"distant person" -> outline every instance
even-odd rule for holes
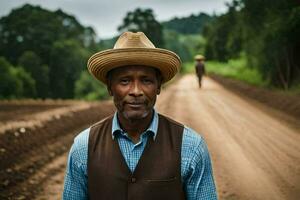
[[[192,200],[216,200],[217,196],[212,171],[210,156],[204,140],[196,131],[156,112],[154,106],[161,89],[161,85],[173,78],[180,68],[181,62],[179,57],[174,53],[165,49],[156,48],[148,38],[141,32],[136,33],[125,32],[118,39],[113,49],[102,51],[91,56],[88,62],[88,68],[91,74],[106,85],[109,93],[113,98],[117,111],[112,115],[93,125],[80,133],[75,139],[70,151],[66,171],[63,195],[64,200],[152,200],[179,200],[183,199]]]
[[[204,74],[205,76],[205,65],[204,63],[205,57],[201,55],[196,55],[195,58],[196,63],[195,64],[195,68],[196,74],[198,78],[199,87],[201,88],[202,86],[202,78]]]

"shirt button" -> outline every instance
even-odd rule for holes
[[[134,183],[136,182],[136,178],[132,177],[134,178],[131,178],[131,182]]]

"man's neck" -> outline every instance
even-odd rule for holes
[[[124,116],[118,114],[118,120],[121,127],[129,136],[133,141],[135,143],[136,143],[140,140],[140,136],[150,125],[153,117],[154,111],[152,110],[145,118],[132,120],[127,119],[123,117]]]

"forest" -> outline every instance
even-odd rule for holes
[[[160,22],[155,19],[155,10],[138,8],[125,14],[123,20],[118,28],[119,33],[126,31],[143,31],[153,42],[156,47],[169,49],[179,54],[183,62],[182,73],[191,71],[194,55],[199,54],[205,55],[210,73],[219,73],[225,70],[234,70],[235,63],[239,63],[239,68],[235,72],[237,77],[243,77],[246,72],[250,71],[249,82],[260,79],[265,87],[274,88],[281,90],[293,90],[300,91],[300,38],[300,4],[293,0],[234,0],[227,4],[227,12],[220,15],[209,15],[201,12],[180,18],[176,17],[168,21]],[[75,99],[96,100],[108,98],[105,86],[91,77],[86,70],[87,59],[94,53],[101,50],[112,48],[117,37],[104,40],[98,39],[93,28],[80,24],[74,16],[61,10],[50,11],[39,6],[26,4],[18,8],[13,9],[7,16],[3,16],[0,20],[0,99],[17,99],[24,98],[47,99]]]

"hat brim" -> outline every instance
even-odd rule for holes
[[[195,56],[194,59],[197,60],[205,60],[205,57],[203,56]]]
[[[164,83],[172,79],[180,69],[181,63],[179,56],[171,51],[163,49],[157,48],[124,48],[120,49],[111,49],[99,52],[91,56],[89,60],[87,66],[89,71],[95,78],[99,80],[105,84],[107,83],[107,73],[111,70],[119,67],[126,66],[133,66],[135,65],[148,66],[156,68],[161,72],[163,79],[163,83]]]

